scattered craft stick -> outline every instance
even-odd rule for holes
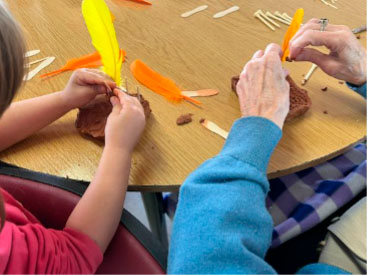
[[[203,5],[201,6],[200,6],[194,9],[189,11],[182,14],[181,13],[181,17],[185,18],[193,15],[196,13],[203,11],[208,8],[208,5]]]
[[[240,8],[238,6],[234,6],[226,10],[219,12],[214,15],[213,14],[213,18],[217,18],[215,19],[223,17],[229,14],[239,10]]]
[[[179,102],[184,99],[200,106],[201,102],[181,94],[181,90],[177,86],[174,81],[163,76],[149,67],[140,60],[136,59],[130,66],[130,69],[133,75],[137,80],[148,88],[157,93],[163,96],[168,100],[174,102]]]
[[[47,57],[43,58],[30,62],[26,64],[27,69],[28,68],[32,65],[36,63],[42,62],[43,61],[49,58],[50,57]]]
[[[328,6],[332,7],[333,8],[338,9],[336,6],[324,0],[321,0],[321,2]]]
[[[285,12],[281,14],[284,15],[282,16],[290,21],[292,21],[292,18]]]
[[[275,31],[275,28],[262,17],[259,12],[261,11],[259,10],[255,12],[254,15],[254,16],[260,20],[269,28],[274,31]]]
[[[357,34],[363,32],[367,30],[367,26],[365,25],[357,28],[355,28],[351,31],[355,34]]]
[[[291,25],[291,20],[289,20],[289,19],[284,17],[280,12],[276,11],[273,13],[280,18],[289,22],[290,22]]]
[[[24,56],[27,58],[28,57],[30,57],[38,54],[39,52],[40,54],[40,50],[29,50],[31,51],[27,51]]]
[[[38,73],[43,69],[51,64],[55,59],[55,57],[49,57],[49,58],[40,63],[36,68],[29,72],[24,76],[24,80],[26,81],[30,80]]]
[[[136,86],[136,92],[138,100],[141,101],[141,96],[139,86]]]
[[[123,78],[125,79],[125,89],[128,93],[129,90],[128,89],[128,84],[127,77]]]
[[[285,58],[289,56],[289,43],[290,41],[297,32],[298,31],[303,20],[304,12],[305,11],[301,8],[295,12],[295,13],[292,21],[284,37],[282,48],[283,55],[281,60],[284,61],[287,59]]]
[[[259,14],[264,18],[270,22],[277,27],[280,28],[280,25],[275,22],[275,21],[270,18],[265,14],[261,11],[263,10],[259,10]]]
[[[290,25],[290,22],[283,19],[272,14],[271,12],[267,11],[266,14],[267,17],[272,18],[279,21],[280,22],[287,25]]]
[[[314,63],[308,72],[304,77],[301,83],[303,85],[305,85],[313,73],[317,68],[318,66],[315,64]]]
[[[190,91],[182,91],[181,94],[188,97],[204,97],[216,95],[220,92],[218,90],[210,89],[202,89],[204,90]]]
[[[201,125],[208,129],[209,130],[219,135],[225,139],[227,139],[229,133],[226,131],[222,129],[217,125],[211,121],[205,119],[201,119],[200,121]]]

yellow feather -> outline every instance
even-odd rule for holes
[[[82,13],[89,32],[92,40],[92,43],[98,52],[100,53],[103,66],[103,71],[113,79],[119,87],[121,84],[121,70],[123,58],[120,54],[120,48],[116,37],[116,33],[112,21],[111,14],[104,0],[83,0],[82,5]]]

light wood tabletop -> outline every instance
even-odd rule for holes
[[[152,0],[153,6],[144,6],[123,0],[106,0],[116,19],[114,23],[120,45],[127,53],[127,61],[123,67],[122,75],[127,77],[131,88],[138,84],[128,69],[131,62],[138,58],[163,75],[173,79],[182,90],[213,88],[220,91],[219,95],[201,99],[204,108],[199,108],[186,102],[175,104],[170,103],[160,96],[141,86],[141,92],[150,103],[153,113],[147,123],[146,130],[133,156],[129,190],[143,191],[165,191],[176,190],[189,174],[203,162],[217,154],[224,144],[224,139],[202,127],[199,123],[200,118],[209,119],[228,131],[232,124],[240,115],[237,98],[231,90],[230,80],[232,76],[237,75],[256,50],[264,48],[270,42],[281,43],[288,26],[282,24],[273,32],[252,15],[257,9],[285,12],[292,16],[296,9],[302,7],[305,11],[304,23],[311,18],[328,18],[332,24],[344,24],[354,29],[366,23],[366,0],[336,1],[337,9],[327,6],[318,0],[310,1],[292,0],[266,1],[244,0],[192,1]],[[345,151],[366,137],[366,103],[364,99],[321,71],[317,69],[305,87],[309,92],[313,103],[311,109],[303,117],[285,125],[283,136],[273,155],[268,169],[269,177],[284,175],[325,161]],[[97,167],[103,148],[102,143],[80,137],[74,125],[78,110],[74,110],[31,137],[1,153],[0,160],[31,170],[79,180],[91,181]],[[10,9],[24,29],[28,50],[40,49],[42,53],[30,58],[30,61],[49,56],[56,56],[55,62],[41,72],[45,73],[61,67],[68,59],[95,52],[81,14],[81,0],[23,0],[8,2]],[[17,96],[17,101],[62,90],[70,76],[69,72],[44,80],[40,80],[39,75],[26,83]],[[294,80],[299,83],[312,64],[294,62],[285,64]],[[183,113],[194,113],[193,122],[183,126],[176,126],[176,118]],[[214,14],[237,4],[241,9],[220,19],[213,18]],[[210,6],[206,10],[187,18],[181,18],[181,14],[203,4]],[[362,33],[360,42],[366,44],[366,33]],[[327,86],[326,93],[320,90]]]

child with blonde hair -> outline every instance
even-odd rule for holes
[[[0,209],[1,221],[0,244],[0,274],[91,274],[95,272],[102,261],[103,254],[117,229],[122,210],[130,172],[131,155],[145,126],[145,118],[143,109],[138,100],[123,93],[119,90],[115,90],[116,96],[111,97],[113,109],[108,118],[105,131],[105,145],[97,172],[85,193],[72,212],[63,230],[47,229],[28,211],[8,193],[0,188]],[[17,90],[20,88],[24,73],[24,61],[25,47],[20,29],[2,2],[0,3],[0,150],[3,150],[24,139],[56,120],[71,110],[86,105],[98,95],[108,92],[105,83],[113,90],[117,86],[93,70],[84,69],[74,72],[64,90],[36,98],[11,103]]]

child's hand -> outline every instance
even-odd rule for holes
[[[99,94],[107,93],[107,85],[113,90],[117,85],[110,79],[102,74],[98,70],[88,69],[79,69],[74,72],[71,77],[62,94],[64,100],[67,106],[71,109],[81,107],[87,104],[92,100]]]
[[[114,96],[110,98],[110,100],[114,108],[108,118],[105,129],[105,144],[107,148],[114,148],[114,150],[123,150],[132,153],[145,127],[145,117],[143,108],[138,99],[127,95],[118,89],[115,89],[113,93],[119,97]]]

